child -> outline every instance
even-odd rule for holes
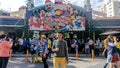
[[[30,50],[31,55],[32,57],[32,61],[30,62],[35,63],[35,45],[31,45]]]

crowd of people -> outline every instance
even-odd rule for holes
[[[87,55],[91,55],[91,51],[94,50],[95,52],[95,56],[100,56],[101,55],[104,48],[104,41],[99,38],[95,41],[94,41],[91,39],[89,37],[83,40],[84,39],[80,39],[76,37],[75,37],[71,39],[69,38],[64,38],[64,39],[67,43],[69,53],[75,53],[76,49],[78,49],[79,53],[86,53]],[[22,53],[26,54],[26,50],[31,48],[31,46],[34,42],[35,49],[36,47],[39,51],[40,47],[37,47],[41,44],[40,43],[41,38],[36,37],[38,36],[33,36],[31,39],[30,37],[28,41],[26,38],[16,38],[14,41],[12,49],[13,49],[13,53]],[[46,39],[48,43],[48,47],[49,53],[52,53],[51,48],[53,45],[54,42],[55,44],[55,40],[58,38],[54,37],[53,38],[51,37],[46,37]]]
[[[48,68],[49,66],[46,59],[51,58],[51,53],[54,53],[54,58],[53,60],[54,64],[54,68],[58,68],[58,66],[60,63],[62,68],[66,68],[66,64],[68,63],[68,52],[70,53],[74,53],[77,49],[79,52],[80,53],[84,53],[88,56],[91,56],[92,54],[92,49],[95,53],[95,56],[106,55],[107,59],[107,61],[105,65],[104,64],[104,68],[106,68],[108,64],[110,64],[110,68],[116,67],[120,67],[119,64],[120,47],[120,41],[115,36],[111,36],[111,35],[107,37],[107,38],[103,40],[99,38],[96,40],[95,41],[90,38],[89,37],[83,40],[84,39],[80,39],[76,37],[75,37],[72,39],[68,38],[64,38],[62,32],[58,32],[52,39],[52,37],[48,37],[44,34],[43,34],[38,38],[37,36],[33,36],[33,38],[28,40],[25,38],[15,38],[14,40],[11,38],[7,37],[7,35],[3,34],[0,37],[0,68],[6,68],[7,62],[8,64],[9,54],[9,50],[12,49],[13,49],[13,53],[22,53],[26,54],[26,52],[28,49],[32,57],[31,62],[34,63],[37,61],[38,61],[38,56],[41,56],[42,60],[44,64],[44,68]],[[42,52],[42,54],[39,53]],[[115,58],[114,56],[115,54]]]

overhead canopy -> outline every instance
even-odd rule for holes
[[[120,19],[101,19],[99,20],[94,20],[93,23],[94,27],[97,28],[120,28]]]
[[[20,27],[24,26],[24,19],[20,18],[0,18],[0,26],[3,27],[1,26],[8,27]]]
[[[106,31],[106,32],[99,34],[102,35],[107,35],[116,34],[120,33],[120,31]]]

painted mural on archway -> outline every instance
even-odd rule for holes
[[[51,2],[49,2],[44,5],[46,6],[38,6],[40,7],[33,10],[38,10],[38,13],[33,11],[34,16],[31,16],[29,22],[30,20],[29,26],[30,24],[30,30],[60,30],[75,31],[84,31],[85,29],[85,17],[83,17],[79,15],[79,11],[76,9],[74,9],[72,4],[63,4],[59,2],[55,3],[55,4]]]

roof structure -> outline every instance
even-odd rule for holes
[[[0,16],[0,27],[20,27],[24,26],[24,19],[20,18],[11,17],[9,16]]]
[[[93,23],[94,27],[97,28],[120,28],[120,19],[100,19],[98,20],[94,20]]]

